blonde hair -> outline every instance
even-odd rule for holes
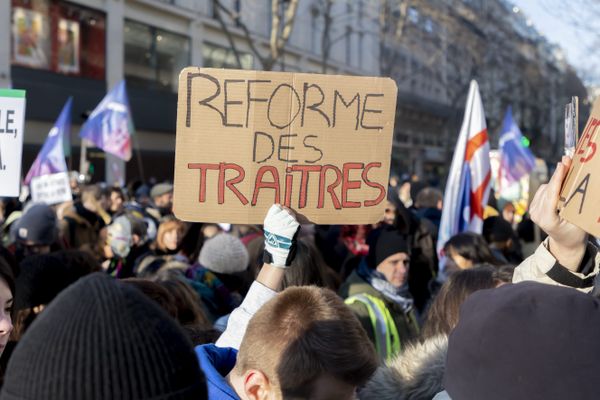
[[[156,248],[164,252],[169,252],[164,242],[164,235],[169,232],[176,229],[180,238],[187,232],[188,228],[188,224],[182,221],[175,219],[171,219],[161,223],[158,228],[156,239]]]

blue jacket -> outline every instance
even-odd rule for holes
[[[206,377],[208,393],[208,398],[212,400],[232,400],[230,399],[240,400],[234,389],[229,386],[225,378],[235,366],[237,355],[237,350],[230,348],[220,348],[212,344],[196,346],[195,351],[201,367]]]

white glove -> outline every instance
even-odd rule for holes
[[[292,213],[278,204],[273,204],[269,210],[265,218],[264,223],[265,250],[263,257],[263,262],[277,267],[284,268],[290,265],[295,256],[297,237],[300,227],[300,225]]]

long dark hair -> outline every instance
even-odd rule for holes
[[[492,266],[482,266],[480,267],[458,271],[449,276],[448,280],[443,284],[439,292],[435,298],[427,314],[425,322],[421,333],[423,340],[438,335],[448,335],[458,322],[460,307],[469,295],[478,290],[493,288],[502,282],[497,276],[496,268]]]
[[[470,261],[475,265],[476,264],[488,263],[494,265],[499,265],[501,264],[493,255],[485,239],[480,235],[470,232],[464,232],[453,236],[448,240],[444,246],[445,255],[450,255],[450,250]]]

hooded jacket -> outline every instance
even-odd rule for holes
[[[442,386],[448,342],[448,338],[444,335],[440,335],[428,339],[422,343],[416,343],[407,347],[404,352],[385,365],[379,368],[365,387],[359,394],[360,400],[429,400],[442,390]]]

